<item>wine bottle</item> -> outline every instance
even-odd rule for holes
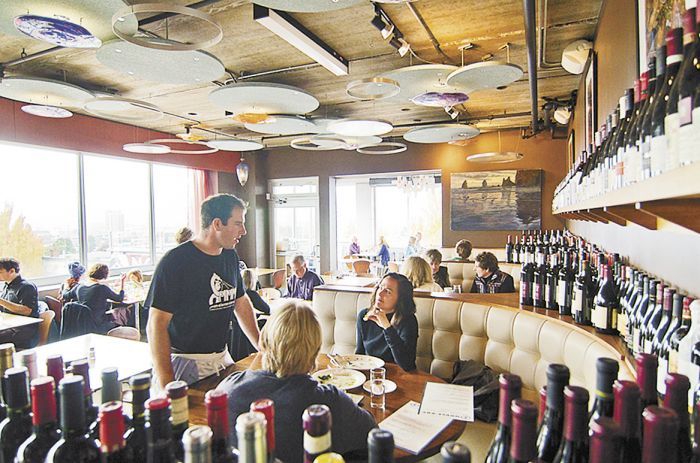
[[[510,405],[512,401],[521,397],[522,383],[520,376],[510,374],[501,374],[499,377],[499,409],[497,430],[496,435],[489,449],[484,463],[506,463],[510,455],[511,433],[511,409]]]
[[[640,353],[641,341],[642,336],[643,322],[647,314],[651,297],[651,281],[648,276],[644,276],[643,283],[642,295],[639,299],[634,309],[634,319],[633,342],[631,348],[632,354]]]
[[[523,261],[521,259],[522,251],[520,242],[518,236],[515,237],[514,253],[514,257],[515,263],[519,264]]]
[[[638,463],[641,459],[641,417],[640,400],[641,392],[639,386],[631,381],[619,380],[613,385],[614,397],[614,419],[620,428],[620,434],[622,439],[620,463]]]
[[[590,426],[590,442],[589,463],[620,463],[621,440],[619,426],[610,418],[606,417],[602,417],[595,420]]]
[[[545,299],[545,292],[548,269],[544,252],[543,247],[539,247],[537,252],[536,261],[536,265],[533,276],[534,280],[533,289],[533,305],[539,308],[543,308],[546,306]]]
[[[693,408],[693,415],[694,419],[693,430],[693,438],[692,453],[691,463],[700,463],[700,404],[696,403]]]
[[[678,353],[678,367],[677,372],[686,375],[691,381],[691,388],[694,390],[698,383],[698,371],[691,362],[691,357],[692,351],[696,343],[700,341],[700,300],[695,300],[690,303],[691,321],[690,330],[686,336],[679,342]]]
[[[641,406],[642,410],[648,406],[654,405],[658,405],[658,400],[656,392],[657,376],[657,368],[658,366],[657,357],[652,354],[646,354],[642,353],[635,356],[637,376],[637,383],[640,387],[641,393]]]
[[[652,55],[649,59],[647,72],[642,74],[641,85],[641,92],[642,104],[635,133],[630,135],[634,137],[633,143],[636,145],[636,160],[634,164],[634,171],[631,176],[630,180],[632,183],[637,182],[643,179],[644,171],[644,155],[643,151],[644,147],[644,124],[650,107],[653,102],[653,98],[656,88],[656,56]]]
[[[150,398],[146,403],[146,408],[148,411],[148,420],[146,424],[147,448],[147,463],[173,463],[177,461],[174,450],[175,446],[172,439],[172,430],[170,404],[170,399],[166,397]]]
[[[147,447],[145,406],[145,402],[149,399],[151,382],[149,374],[140,374],[130,378],[130,387],[132,394],[132,411],[131,428],[126,432],[125,437],[126,445],[130,450],[134,457],[134,461],[141,462],[146,461]]]
[[[199,425],[195,425],[188,428],[183,435],[184,463],[212,463],[211,441],[213,433],[208,426]]]
[[[18,366],[23,366],[27,368],[28,374],[28,380],[30,381],[38,377],[37,355],[35,349],[29,349],[18,352],[20,353],[15,354],[18,359]]]
[[[15,351],[14,344],[10,343],[0,344],[0,422],[6,418],[7,414],[6,397],[4,384],[4,373],[10,368],[14,366],[14,355]]]
[[[630,352],[634,352],[634,348],[638,335],[636,328],[637,318],[638,314],[637,311],[644,296],[646,287],[646,292],[648,292],[648,279],[645,287],[645,277],[641,272],[637,272],[634,288],[628,304],[628,334],[625,340],[627,347]]]
[[[78,375],[83,378],[84,392],[84,398],[85,404],[84,408],[86,415],[86,423],[90,426],[97,420],[98,414],[98,407],[93,404],[92,393],[92,389],[90,384],[89,369],[89,364],[88,360],[85,359],[72,362],[71,367],[74,375]]]
[[[611,271],[609,265],[603,265],[603,269],[602,282],[594,301],[595,306],[592,311],[591,317],[593,325],[597,332],[605,334],[616,334],[618,301],[615,289],[611,275]]]
[[[64,364],[62,356],[59,354],[48,355],[46,362],[47,376],[52,377],[55,391],[56,417],[60,417],[60,401],[58,384],[64,376]]]
[[[677,455],[677,451],[676,447],[679,427],[679,421],[675,412],[671,410],[652,405],[646,408],[643,413],[643,423],[644,429],[643,436],[642,463],[659,463],[672,462],[676,461]]]
[[[689,380],[686,376],[679,374],[673,373],[667,375],[665,380],[666,388],[666,394],[663,401],[663,407],[674,411],[678,417],[679,427],[675,448],[677,449],[677,459],[675,463],[688,463],[692,456],[692,445],[690,439],[690,423],[688,411],[688,396],[690,389],[690,384]]]
[[[17,463],[25,463],[44,462],[50,449],[60,438],[60,432],[58,428],[56,409],[57,411],[54,381],[52,377],[40,377],[31,381],[30,391],[31,395],[33,434],[19,446],[17,453]]]
[[[700,70],[697,65],[700,61],[700,46],[695,34],[700,30],[697,26],[700,22],[700,11],[696,4],[695,11],[695,24],[684,24],[684,55],[685,51],[686,41],[690,41],[692,49],[686,59],[689,65],[679,76],[679,113],[680,117],[679,144],[680,161],[683,166],[700,160],[700,156],[697,152],[700,148],[698,144],[699,138],[697,134],[697,122],[693,113],[693,98],[694,94],[700,86]],[[685,32],[695,26],[695,33],[690,34]]]
[[[506,257],[506,261],[509,263],[513,263],[513,252],[514,250],[512,242],[512,235],[508,235],[507,238],[507,242],[505,248]]]
[[[100,462],[100,453],[98,443],[88,435],[88,427],[86,420],[83,378],[79,374],[63,378],[59,384],[59,392],[61,403],[61,437],[47,453],[46,463],[72,463],[76,462],[87,463],[95,463]]]
[[[238,445],[239,456],[238,461],[241,463],[257,463],[264,462],[267,454],[266,443],[266,426],[264,414],[257,412],[248,412],[239,415],[236,421],[236,430]],[[305,447],[305,459],[307,455],[308,445],[305,433],[304,445]],[[311,407],[325,407],[325,405],[313,405],[304,412],[304,416]],[[330,435],[330,428],[328,433]]]
[[[393,434],[389,431],[378,428],[373,428],[368,434],[367,440],[368,446],[368,463],[394,463],[394,449],[395,447]],[[448,459],[455,453],[448,447]],[[443,454],[443,461],[445,461],[445,457]],[[445,448],[446,443],[443,447]]]
[[[467,446],[458,442],[451,441],[445,443],[441,448],[440,454],[442,458],[442,463],[471,463],[471,452]]]
[[[560,315],[571,315],[571,301],[573,293],[573,285],[575,276],[571,268],[571,255],[569,251],[564,251],[564,263],[560,270],[559,277],[557,283],[557,302]]]
[[[587,463],[589,454],[588,441],[588,415],[587,410],[589,398],[589,393],[585,388],[574,386],[566,386],[564,390],[565,402],[565,413],[564,436],[556,456],[553,461],[556,463]]]
[[[662,281],[654,280],[650,282],[650,299],[646,317],[644,318],[640,338],[640,352],[651,353],[651,342],[657,327],[660,322],[663,310],[663,290],[665,286]]]
[[[618,189],[622,187],[624,182],[625,158],[625,151],[626,147],[625,142],[625,137],[628,131],[630,131],[634,112],[634,89],[630,88],[625,91],[624,96],[620,98],[619,102],[620,106],[620,126],[616,138],[613,143],[611,150],[613,161],[613,168],[611,171],[613,175],[612,189]]]
[[[543,420],[546,407],[547,397],[547,387],[548,386],[544,385],[539,389],[538,394],[539,399],[538,406],[538,419],[537,423],[538,427],[542,424],[542,420]]]
[[[9,368],[4,374],[4,380],[7,409],[7,417],[0,424],[0,462],[14,462],[19,447],[32,433],[32,422],[28,383],[28,369],[23,366]]]
[[[533,305],[533,294],[534,272],[534,264],[530,259],[528,254],[526,254],[524,260],[521,271],[520,294],[520,305]]]
[[[619,370],[619,363],[614,359],[603,357],[599,357],[596,362],[596,385],[594,405],[590,412],[589,423],[593,423],[598,417],[612,417],[614,410],[614,404],[613,385],[617,377]]]
[[[527,463],[533,461],[538,457],[536,427],[535,426],[537,418],[537,408],[532,402],[521,399],[514,399],[511,404],[512,429],[510,454],[509,463]]]
[[[118,379],[118,369],[113,367],[103,368],[101,372],[101,381],[102,387],[100,390],[100,403],[103,404],[113,402],[121,402],[122,398],[121,390],[121,386]],[[90,424],[90,436],[96,439],[100,439],[100,419],[98,413],[98,418]]]
[[[693,300],[689,297],[685,297],[683,300],[683,313],[681,321],[681,325],[671,338],[669,344],[669,372],[674,373],[679,372],[679,351],[681,343],[691,331],[691,325],[692,315],[690,309],[690,301]]]
[[[172,435],[176,458],[180,460],[184,459],[184,450],[182,442],[182,437],[185,431],[189,426],[188,389],[187,383],[183,381],[174,381],[167,384],[165,388],[167,394],[170,399],[171,407]],[[211,424],[209,425],[216,436],[216,432],[213,428]]]
[[[625,135],[623,143],[625,147],[624,156],[625,168],[623,178],[623,187],[638,181],[637,176],[641,168],[641,159],[639,155],[639,148],[640,144],[638,143],[640,122],[644,108],[646,104],[648,95],[648,79],[649,73],[646,71],[641,74],[639,79],[635,80],[634,91],[635,89],[634,99],[633,118],[629,129]]]
[[[576,280],[572,301],[572,314],[575,322],[582,325],[591,325],[591,310],[589,294],[592,285],[590,268],[588,260],[582,260],[580,267],[579,273]]]
[[[539,459],[543,462],[553,462],[562,440],[564,419],[564,387],[568,385],[570,377],[570,371],[565,365],[559,364],[550,364],[547,369],[547,397],[546,406],[542,422],[538,429],[537,440],[537,454]]]
[[[545,298],[546,308],[549,310],[554,310],[558,311],[559,308],[557,302],[557,283],[560,270],[559,259],[559,251],[550,253],[550,258],[551,260],[547,275],[545,291]]]
[[[259,412],[263,414],[266,420],[268,461],[271,462],[275,461],[276,457],[275,422],[275,413],[274,402],[270,399],[260,399],[251,403],[250,410],[252,412]],[[392,450],[393,448],[393,436],[392,438]]]
[[[659,367],[657,378],[657,391],[660,397],[663,397],[665,393],[665,384],[658,379],[662,377],[665,378],[666,374],[670,372],[670,361],[671,341],[675,334],[682,327],[683,305],[683,295],[674,292],[672,304],[672,316],[670,324],[659,349],[658,359]]]
[[[660,320],[653,334],[653,338],[649,341],[650,347],[650,352],[658,356],[659,356],[661,346],[671,325],[672,320],[673,298],[675,290],[669,287],[665,287],[663,290],[663,295],[660,299],[662,308]]]
[[[103,402],[99,408],[99,428],[101,459],[101,463],[126,463],[134,461],[133,455],[128,447],[127,449],[124,437],[125,427],[125,421],[121,402],[113,401],[111,402]]]
[[[219,390],[210,390],[205,395],[205,404],[207,411],[207,422],[213,433],[212,440],[212,463],[233,463],[238,460],[235,455],[234,450],[229,441],[229,430],[228,409],[227,394]],[[239,448],[241,444],[239,441]]]
[[[312,463],[316,456],[326,452],[331,451],[331,427],[332,425],[330,409],[325,405],[312,405],[305,410],[302,417],[304,432],[304,463]]]

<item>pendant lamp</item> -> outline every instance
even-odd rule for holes
[[[237,177],[241,186],[245,186],[247,182],[249,175],[249,171],[250,167],[243,157],[241,157],[240,161],[236,168]]]

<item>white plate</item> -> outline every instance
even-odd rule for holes
[[[318,371],[310,375],[321,384],[333,385],[342,390],[354,389],[355,388],[362,385],[366,380],[365,375],[357,370],[336,368],[331,368]]]
[[[383,367],[386,363],[380,358],[366,355],[354,354],[349,354],[347,355],[341,355],[331,358],[331,363],[337,367],[358,370],[371,370],[371,369]]]
[[[385,379],[384,381],[385,387],[385,394],[388,393],[394,392],[397,388],[397,387],[396,383],[390,380]],[[363,389],[366,391],[371,393],[371,381],[369,380],[363,384]]]

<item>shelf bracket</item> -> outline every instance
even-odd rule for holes
[[[636,209],[633,205],[619,205],[617,206],[613,206],[605,207],[604,210],[609,213],[625,219],[649,230],[657,230],[657,222],[655,217],[646,213]]]
[[[606,224],[608,223],[608,219],[599,214],[597,213],[599,212],[589,209],[587,211],[586,209],[586,214],[593,218],[596,222],[600,222]]]
[[[610,213],[605,210],[607,208],[601,208],[593,211],[596,215],[616,224],[620,226],[626,226],[626,219],[622,218]]]
[[[671,222],[700,234],[700,198],[674,198],[676,199],[661,200],[646,202],[639,202],[635,204],[636,209]]]

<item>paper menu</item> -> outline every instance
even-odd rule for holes
[[[396,446],[413,454],[419,454],[444,428],[448,426],[452,419],[448,417],[424,414],[419,415],[420,404],[414,401],[409,401],[389,417],[378,424],[380,428],[392,432]]]
[[[441,416],[463,421],[474,422],[473,387],[450,384],[427,382],[425,388],[423,397],[419,411],[419,415],[437,416]]]

